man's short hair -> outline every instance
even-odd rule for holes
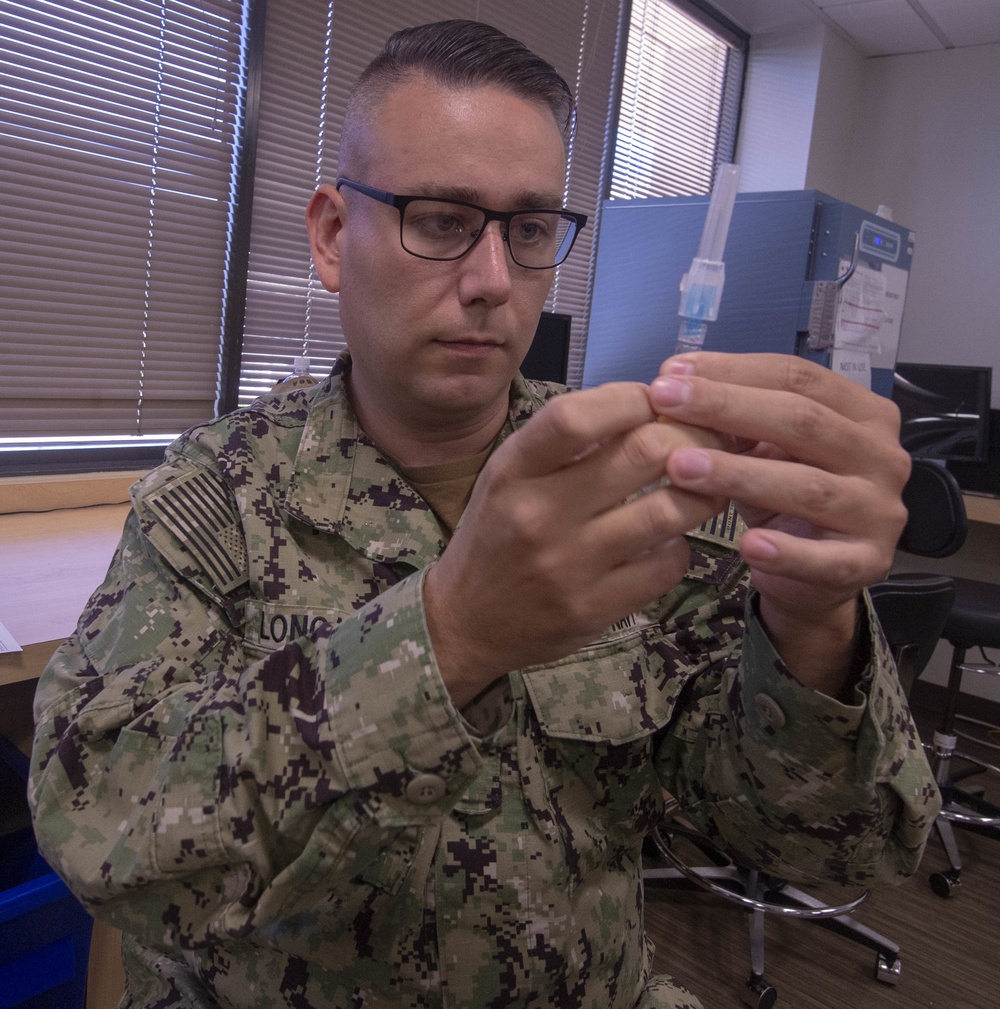
[[[482,22],[454,19],[399,30],[389,37],[382,50],[368,65],[356,81],[347,103],[341,147],[353,147],[351,135],[360,121],[370,118],[390,90],[414,75],[423,74],[451,88],[496,87],[549,108],[565,139],[571,130],[574,110],[573,94],[565,80],[552,65],[531,51],[521,42]]]

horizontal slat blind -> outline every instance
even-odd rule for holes
[[[555,65],[578,95],[577,129],[567,176],[566,206],[596,218],[602,186],[601,176],[619,5],[578,0],[530,4],[460,0],[424,0],[406,5],[384,0],[269,0],[265,46],[246,318],[238,401],[246,403],[291,371],[293,356],[308,354],[314,375],[325,373],[344,344],[337,311],[337,298],[321,289],[312,272],[303,213],[315,185],[335,179],[338,140],[346,98],[355,79],[393,30],[452,17],[484,20],[519,39]],[[581,375],[594,231],[592,223],[580,238],[569,261],[559,269],[548,308],[574,316],[570,377]]]
[[[717,165],[733,159],[743,59],[743,49],[704,25],[705,18],[696,19],[668,0],[634,0],[627,47],[610,194],[612,199],[701,194],[711,190]]]
[[[573,33],[564,28],[567,48],[563,57],[568,65],[553,60],[575,91],[577,102],[576,124],[570,150],[565,203],[569,208],[589,214],[588,225],[578,240],[570,257],[557,271],[551,298],[551,310],[569,315],[573,318],[567,382],[572,387],[579,387],[582,380],[590,307],[590,300],[600,223],[600,210],[608,166],[608,125],[614,106],[612,91],[619,26],[619,4],[577,2],[561,13],[561,20],[577,29]],[[571,63],[569,46],[575,35],[576,39]],[[552,32],[559,33],[558,25],[554,23]]]
[[[309,343],[308,335],[316,331],[332,334],[336,329],[334,299],[320,289],[312,274],[304,214],[306,204],[318,181],[317,165],[324,163],[323,148],[327,142],[326,113],[329,68],[328,56],[333,0],[269,0],[262,69],[244,334],[242,347],[239,401],[242,406],[272,386],[275,381],[291,372],[293,357],[306,352],[312,355],[314,372],[333,356],[333,349],[319,340]]]
[[[0,236],[0,450],[13,439],[169,435],[213,414],[215,408],[234,158],[236,152],[242,68],[243,5],[237,0],[115,0],[56,2],[7,0],[0,8],[0,210],[3,220]]]

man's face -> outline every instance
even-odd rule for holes
[[[341,320],[353,360],[351,393],[362,420],[378,411],[419,430],[447,432],[473,426],[505,410],[510,380],[528,349],[555,270],[527,270],[511,262],[497,222],[491,222],[472,251],[455,261],[428,261],[410,255],[400,246],[398,210],[356,192],[323,187],[316,199],[326,200],[325,225],[310,221],[319,276],[330,290],[339,290]],[[372,121],[363,125],[342,172],[356,181],[397,194],[451,197],[497,210],[561,206],[564,177],[564,148],[558,127],[549,109],[495,88],[451,90],[421,76],[392,89]]]

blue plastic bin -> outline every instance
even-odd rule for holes
[[[84,1009],[92,919],[39,854],[29,820],[25,794],[29,760],[0,735],[0,1009]]]

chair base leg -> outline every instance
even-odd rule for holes
[[[902,971],[902,966],[900,958],[895,958],[895,960],[891,960],[882,954],[878,954],[876,961],[876,980],[882,983],[887,984],[894,985],[898,984]]]
[[[950,870],[948,874],[957,885],[962,867],[961,859],[951,822],[942,816],[938,816],[935,822],[935,830],[941,842],[949,862]]]
[[[731,864],[698,866],[698,881],[693,880],[691,870],[646,864],[643,871],[644,882],[653,886],[658,884],[698,890],[704,889],[703,881],[712,881],[716,890],[723,889],[746,903],[745,898],[768,905],[767,910],[785,914],[826,910],[827,917],[810,916],[809,920],[868,948],[876,953],[874,978],[881,983],[896,985],[901,975],[900,946],[859,922],[847,913],[858,901],[843,906],[843,913],[792,885],[788,881],[766,875],[756,870],[739,868]],[[748,909],[751,973],[741,992],[742,1002],[751,1009],[774,1009],[779,992],[765,978],[764,908],[755,905],[752,910]],[[644,854],[656,861],[669,857],[655,838],[652,849]]]
[[[891,966],[900,962],[900,946],[847,914],[834,917],[816,920],[815,924],[871,949],[877,954],[876,978],[883,981]],[[780,891],[783,898],[790,903],[805,907],[820,905],[819,901],[795,887],[785,884]],[[889,966],[884,970],[878,966],[883,962]]]
[[[751,1009],[773,1009],[777,999],[777,990],[760,976],[753,973],[746,983],[741,996],[743,1003]]]
[[[962,863],[954,831],[953,824],[1000,840],[1000,807],[984,799],[982,786],[962,787],[958,784],[975,775],[985,772],[1000,773],[1000,768],[956,751],[957,737],[944,727],[935,732],[933,749],[935,777],[941,791],[943,803],[942,811],[935,821],[935,830],[942,845],[949,863],[949,870],[932,874],[929,880],[932,891],[943,899],[955,896],[961,884]],[[952,761],[957,758],[969,763],[969,767],[953,768]],[[954,717],[953,711],[944,724],[950,730]]]
[[[953,870],[946,872],[937,872],[932,874],[929,878],[929,883],[932,890],[936,895],[942,898],[948,898],[954,896],[956,891],[961,885],[961,879],[958,871]]]

